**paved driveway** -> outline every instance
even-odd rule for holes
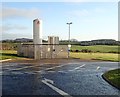
[[[106,82],[101,76],[103,73],[109,70],[113,69],[118,68],[118,63],[116,62],[77,62],[76,60],[76,62],[52,64],[48,63],[47,64],[39,63],[34,64],[26,63],[18,63],[14,62],[8,63],[3,63],[2,66],[2,73],[0,73],[2,77],[2,82],[3,88],[2,86],[3,91],[3,95],[49,95],[58,95],[61,97],[67,95],[71,97],[83,95],[118,95],[120,91]]]

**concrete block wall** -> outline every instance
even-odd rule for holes
[[[68,58],[68,46],[66,45],[27,45],[29,44],[25,45],[26,44],[22,45],[23,44],[19,45],[18,50],[18,56],[22,56],[36,59],[36,60],[44,58]]]
[[[34,46],[32,45],[27,45],[19,44],[17,51],[17,55],[20,56],[31,58],[34,58]]]

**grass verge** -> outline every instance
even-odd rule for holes
[[[106,81],[120,90],[120,67],[119,69],[111,70],[103,74],[102,76]]]
[[[119,49],[118,51],[118,46],[102,45],[98,45],[88,46],[86,46],[72,45],[71,50],[79,50],[86,49],[90,50],[95,53],[95,52],[106,53],[120,53]]]
[[[70,57],[72,58],[76,58],[88,60],[96,60],[111,61],[118,62],[119,61],[118,56],[118,54],[106,53],[83,53],[79,52],[79,53],[74,52],[70,52]],[[1,55],[0,60],[9,59],[11,59],[24,58],[22,57],[17,56],[17,51],[15,50],[0,50],[0,57]]]
[[[74,52],[70,52],[70,57],[73,58],[77,58],[91,60],[96,60],[109,61],[118,62],[119,61],[118,56],[118,54],[108,53],[83,53],[79,52],[79,53]]]
[[[17,51],[15,50],[0,50],[0,57],[1,55],[0,60],[8,59],[12,59],[23,58],[18,56],[17,55]]]

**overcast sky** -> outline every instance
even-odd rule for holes
[[[68,39],[68,27],[67,22],[74,22],[71,26],[71,39],[76,39],[80,41],[86,40],[101,39],[113,39],[118,40],[118,2],[69,2],[42,2],[21,2],[17,3],[11,2],[6,2],[2,3],[2,14],[0,14],[0,17],[2,17],[2,25],[0,25],[0,29],[2,29],[2,39],[7,39],[26,38],[33,38],[33,20],[37,18],[42,20],[43,22],[43,39],[47,39],[47,36],[59,36],[61,40],[62,39]]]

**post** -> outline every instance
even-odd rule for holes
[[[70,23],[69,25],[69,45],[70,43]]]
[[[69,26],[69,33],[68,42],[69,40],[68,45],[68,59],[70,56],[70,46],[71,48],[70,42],[70,24],[72,24],[72,22],[68,23],[67,23]]]

